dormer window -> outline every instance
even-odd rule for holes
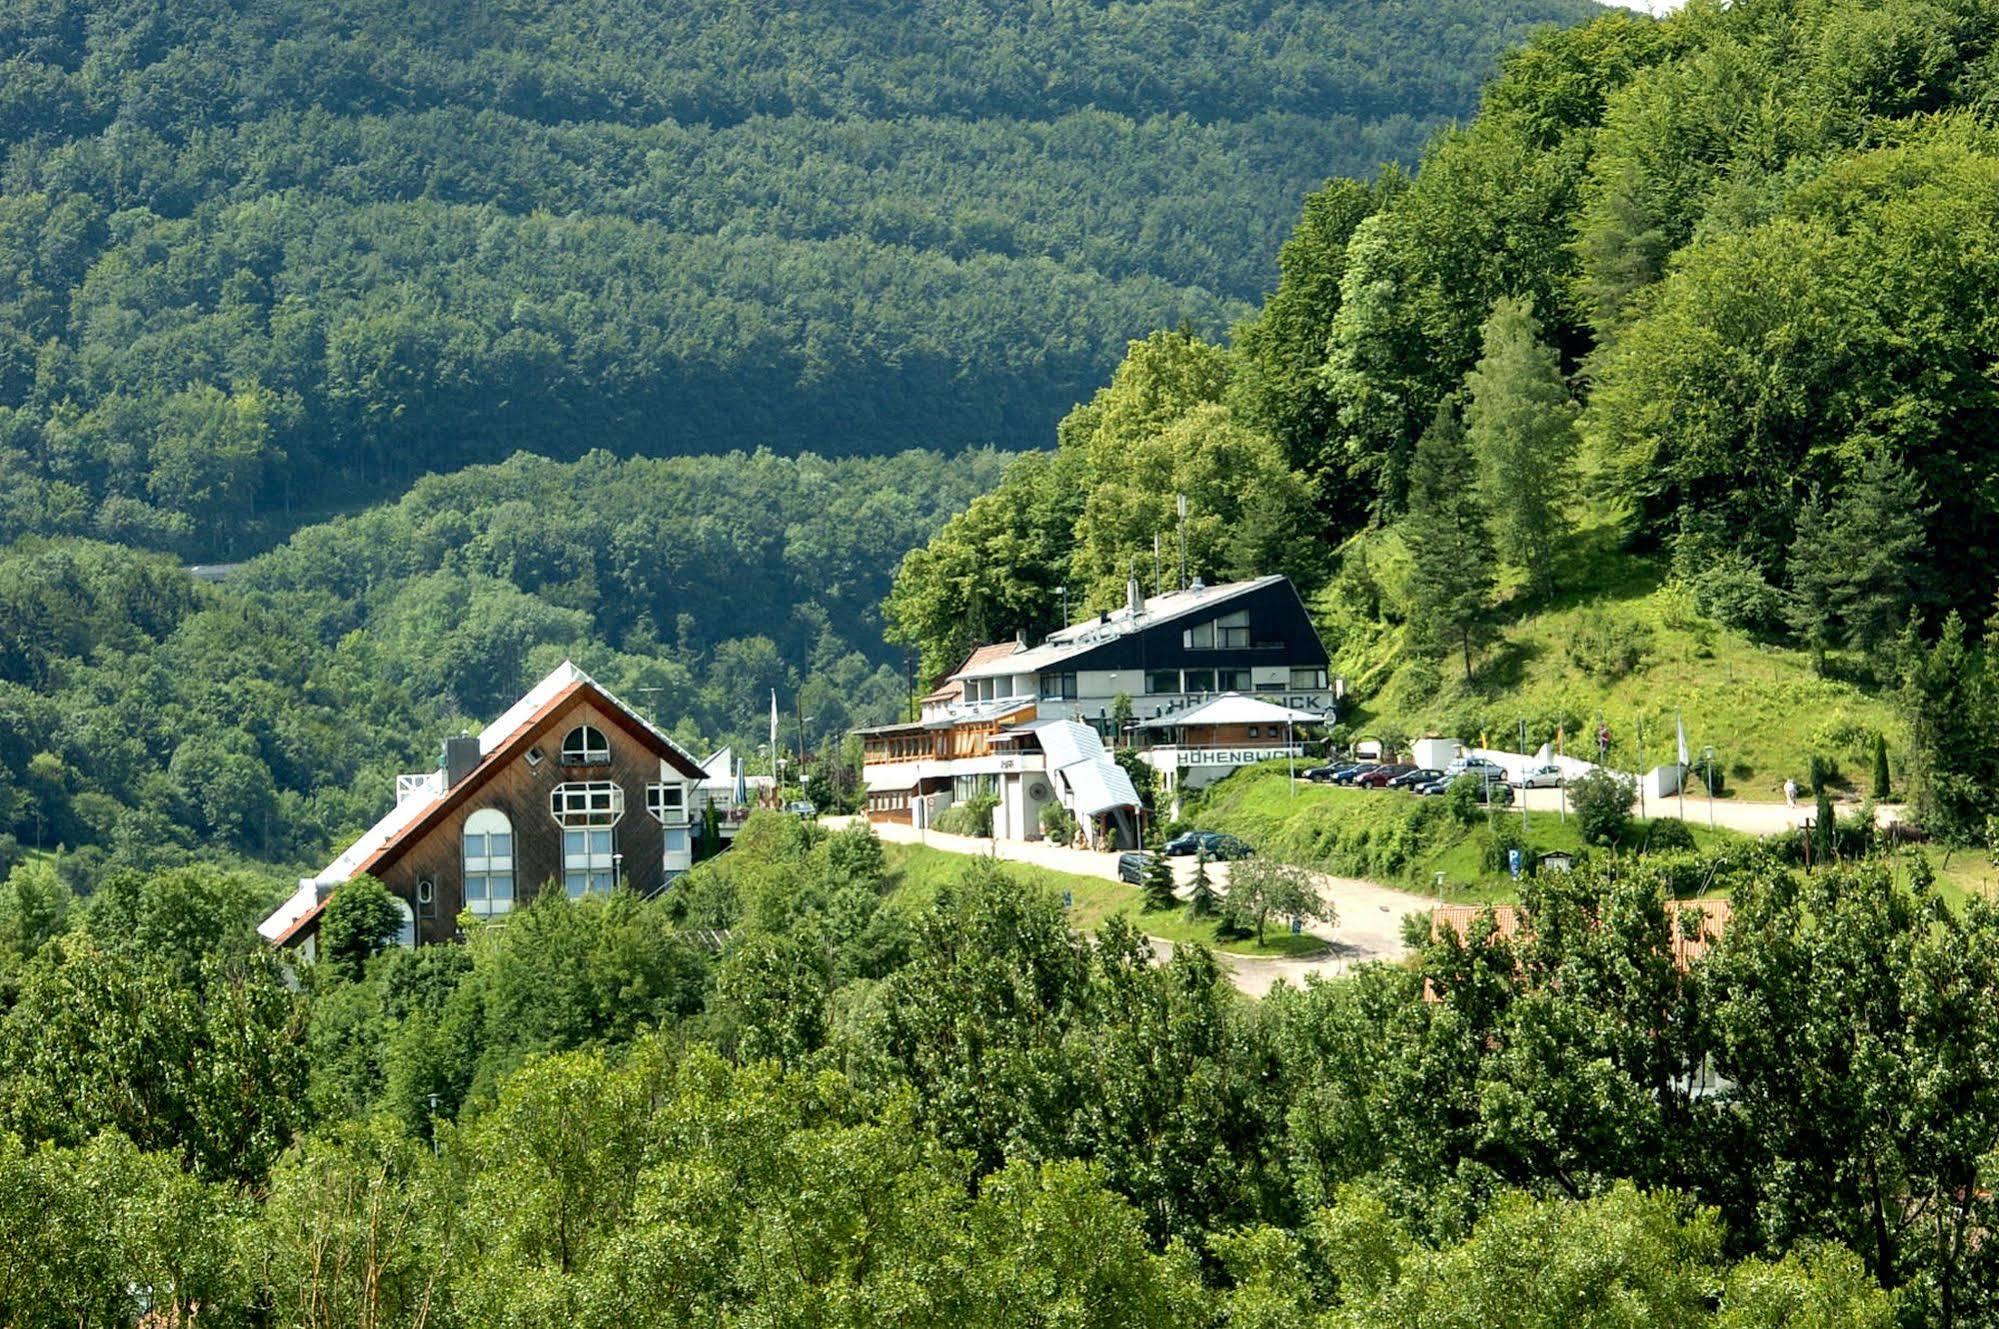
[[[562,742],[561,763],[566,766],[599,765],[609,765],[611,758],[609,744],[602,732],[593,726],[583,725],[571,730]]]

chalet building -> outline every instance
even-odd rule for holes
[[[1200,584],[1143,600],[1132,582],[1125,606],[1066,627],[1033,646],[1021,639],[981,646],[921,701],[918,721],[861,730],[869,818],[923,824],[950,804],[984,793],[999,798],[994,833],[1002,838],[1039,839],[1040,807],[1059,801],[1077,818],[1090,844],[1127,847],[1138,833],[1131,782],[1105,749],[1106,740],[1142,749],[1159,746],[1169,788],[1200,786],[1230,768],[1296,751],[1299,727],[1323,722],[1333,709],[1326,651],[1294,586],[1282,576],[1211,586]],[[1118,734],[1114,711],[1120,694],[1130,699],[1132,717],[1127,732]]]
[[[403,944],[436,943],[459,938],[458,918],[501,919],[544,889],[559,888],[573,898],[625,886],[650,895],[690,867],[708,806],[715,806],[725,840],[748,814],[749,795],[726,750],[703,764],[572,664],[565,661],[476,737],[448,739],[438,770],[398,777],[395,805],[380,821],[269,916],[258,930],[272,944],[314,951],[320,912],[337,885],[365,874],[380,880],[404,908]]]

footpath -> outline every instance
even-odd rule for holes
[[[1406,953],[1402,940],[1402,919],[1413,914],[1426,914],[1435,906],[1432,900],[1362,880],[1314,874],[1322,898],[1334,905],[1334,924],[1307,926],[1306,931],[1327,943],[1322,954],[1300,957],[1244,956],[1215,949],[1214,954],[1240,992],[1255,997],[1262,997],[1281,979],[1300,987],[1308,977],[1335,975],[1367,961],[1396,961]],[[966,837],[890,823],[873,827],[884,842],[924,845],[947,852],[1021,862],[1071,874],[1117,880],[1117,855],[1033,842]],[[1226,893],[1227,863],[1210,864],[1217,888]],[[1175,862],[1176,877],[1184,887],[1194,865],[1191,858]],[[1172,942],[1153,937],[1154,949],[1163,956],[1171,954]],[[835,829],[853,819],[828,818],[825,823]]]

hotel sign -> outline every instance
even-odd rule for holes
[[[1182,748],[1175,754],[1180,764],[1190,766],[1245,766],[1288,756],[1302,755],[1299,748]]]

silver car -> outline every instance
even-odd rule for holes
[[[1508,783],[1513,787],[1522,789],[1555,788],[1561,787],[1565,781],[1564,773],[1559,766],[1549,764],[1536,767],[1509,778]]]

